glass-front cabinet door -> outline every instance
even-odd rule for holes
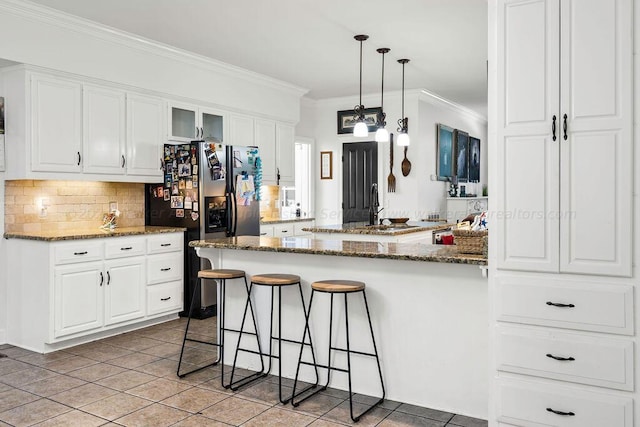
[[[223,143],[225,142],[226,131],[225,126],[224,113],[219,111],[201,108],[199,116],[201,133],[200,139],[203,139],[207,141],[213,141]]]
[[[169,103],[169,132],[168,130],[169,140],[183,142],[188,142],[197,139],[199,130],[197,119],[198,108],[195,106],[191,106],[184,104]]]

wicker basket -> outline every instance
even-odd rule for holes
[[[488,248],[488,231],[486,230],[477,231],[461,230],[454,230],[453,232],[455,245],[457,246],[458,252],[466,254],[478,254],[487,256]]]

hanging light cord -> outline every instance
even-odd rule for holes
[[[402,64],[402,108],[401,106],[402,112],[402,118],[398,120],[398,132],[407,133],[408,129],[408,121],[404,113],[405,91],[405,65],[410,59],[401,59],[397,61]]]
[[[376,51],[382,54],[382,71],[381,94],[381,109],[378,122],[378,127],[384,127],[386,124],[386,114],[384,111],[384,62],[385,54],[391,49],[385,48],[381,48]]]
[[[362,57],[363,59],[363,46],[362,42],[368,39],[369,35],[357,35],[353,37],[360,42],[360,68],[359,91],[360,89],[359,98],[359,105],[354,106],[354,112],[356,115],[358,121],[364,121],[364,107],[362,104],[362,75],[363,65],[362,67],[363,62]]]

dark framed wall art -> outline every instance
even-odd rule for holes
[[[337,134],[347,134],[352,133],[355,126],[356,120],[354,110],[343,110],[337,112]],[[365,121],[368,127],[369,132],[372,132],[376,130],[377,116],[381,111],[381,107],[376,107],[374,108],[368,108],[364,109]]]
[[[447,181],[452,177],[454,171],[453,167],[454,163],[453,155],[454,151],[453,137],[454,129],[443,124],[437,124],[437,174],[438,180]]]
[[[468,178],[469,182],[480,182],[480,139],[473,137],[469,137],[469,154],[468,158],[469,170],[469,174]]]
[[[458,178],[458,182],[467,182],[469,175],[469,136],[467,132],[456,129],[454,132],[455,158],[455,174]]]

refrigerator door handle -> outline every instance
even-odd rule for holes
[[[232,194],[233,202],[233,228],[232,235],[235,237],[237,234],[238,214],[237,204],[236,193],[234,190]]]

